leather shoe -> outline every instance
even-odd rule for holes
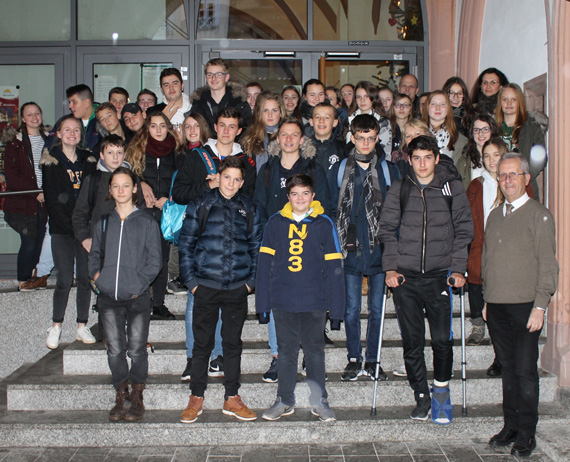
[[[511,452],[512,455],[519,457],[526,457],[530,456],[536,447],[536,441],[534,436],[527,436],[521,433],[519,433],[513,446]]]
[[[503,427],[503,429],[497,434],[492,437],[489,442],[489,445],[493,447],[504,447],[509,445],[516,440],[518,436],[518,432],[507,427]]]
[[[502,367],[500,363],[498,362],[497,358],[495,358],[492,364],[487,370],[487,375],[493,377],[501,377],[502,373]]]

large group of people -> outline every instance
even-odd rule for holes
[[[353,381],[362,376],[387,381],[388,375],[377,362],[384,285],[392,289],[403,342],[403,365],[393,373],[407,377],[416,402],[410,418],[449,425],[453,418],[449,386],[453,364],[451,288],[468,284],[472,326],[467,344],[481,344],[487,324],[497,354],[488,374],[503,375],[505,426],[489,443],[498,447],[514,443],[513,454],[527,455],[533,452],[538,400],[537,343],[547,305],[557,284],[553,218],[539,202],[538,171],[529,160],[533,145],[544,145],[544,118],[528,113],[521,89],[496,68],[484,69],[470,92],[461,77],[448,78],[443,87],[422,94],[415,75],[401,75],[398,88],[378,87],[368,80],[329,88],[317,79],[307,80],[301,88],[264,89],[257,81],[244,85],[230,81],[230,68],[223,59],[212,59],[204,68],[206,84],[187,97],[179,70],[165,68],[159,76],[163,102],[145,88],[132,103],[125,88],[112,88],[107,102],[96,104],[86,84],[67,89],[71,113],[57,121],[50,133],[43,125],[41,108],[33,102],[22,105],[20,130],[5,131],[5,172],[9,191],[43,190],[39,195],[18,195],[5,198],[5,219],[21,236],[17,273],[19,291],[42,290],[53,267],[56,271],[52,321],[45,344],[52,349],[58,348],[70,290],[76,282],[77,340],[90,344],[97,341],[87,326],[92,289],[95,293],[117,400],[108,417],[113,421],[136,421],[144,415],[143,392],[148,374],[147,340],[150,320],[176,319],[165,304],[165,293],[187,294],[186,323],[187,364],[181,378],[190,381],[191,399],[180,420],[193,423],[201,414],[208,377],[225,377],[224,413],[249,421],[258,417],[239,397],[242,332],[247,313],[247,296],[254,291],[260,324],[267,324],[271,363],[262,380],[278,383],[276,402],[262,414],[266,421],[294,413],[298,353],[302,348],[304,372],[311,383],[311,411],[323,421],[336,420],[326,393],[324,351],[328,318],[332,330],[345,326],[347,363],[340,380]],[[187,208],[176,242],[165,239],[160,230],[167,201]],[[435,378],[428,384],[424,354],[426,316],[430,327]],[[368,295],[368,323],[364,353],[361,341],[361,308],[364,290]]]

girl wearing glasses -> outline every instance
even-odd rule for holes
[[[448,96],[453,108],[455,123],[461,133],[467,137],[469,137],[469,131],[475,112],[472,105],[465,82],[459,77],[450,77],[445,83],[442,89]]]
[[[413,118],[413,106],[411,98],[407,95],[398,93],[395,98],[391,110],[390,119],[393,136],[392,141],[392,153],[396,152],[396,154],[400,151],[403,140],[404,126]]]

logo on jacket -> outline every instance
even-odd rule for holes
[[[237,211],[239,212],[238,213],[242,215],[243,217],[247,217],[247,212],[245,210],[241,209]]]

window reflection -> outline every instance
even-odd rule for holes
[[[70,39],[70,0],[12,0],[1,2],[0,27],[0,41],[62,41]]]

